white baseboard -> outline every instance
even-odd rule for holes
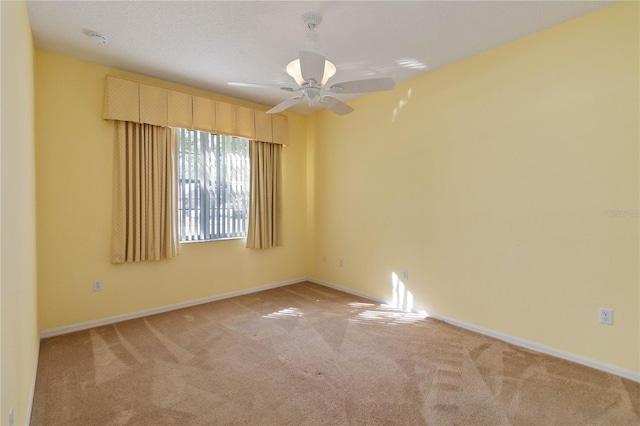
[[[306,278],[299,278],[282,282],[274,283],[248,289],[226,293],[218,295],[178,303],[120,315],[113,316],[46,330],[40,332],[41,339],[60,335],[124,321],[143,317],[193,306],[229,298],[253,293],[279,287],[301,282],[306,280]]]
[[[640,373],[601,362],[533,342],[461,321],[437,314],[427,313],[428,316],[468,330],[492,337],[505,342],[538,352],[573,362],[631,380],[640,383]],[[391,302],[354,290],[331,283],[311,278],[307,278],[308,281],[348,293],[383,304],[391,304]],[[420,313],[425,311],[417,309],[412,309],[413,312]]]
[[[328,282],[311,278],[307,278],[307,282],[308,281],[344,292],[350,294],[364,298],[382,304],[387,304],[387,305],[391,304],[390,301],[375,297],[361,292]]]
[[[36,356],[30,389],[28,404],[26,414],[25,426],[29,426],[30,424],[32,412],[33,403],[34,399],[36,382],[37,378],[37,374],[39,361],[39,357],[40,341],[38,341],[38,347],[36,352]]]

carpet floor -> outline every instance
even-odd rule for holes
[[[553,357],[530,351],[438,321],[384,306],[316,284],[305,282],[42,340],[31,425],[471,425],[640,425],[640,384],[628,380]]]

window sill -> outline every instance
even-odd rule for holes
[[[211,242],[223,241],[236,240],[246,240],[246,237],[229,237],[227,238],[201,240],[179,241],[179,244],[204,243]]]

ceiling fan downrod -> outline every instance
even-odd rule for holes
[[[306,34],[307,40],[307,50],[315,52],[316,48],[317,33],[316,33],[315,29],[322,21],[322,16],[314,12],[307,12],[302,17],[304,22],[308,29]]]

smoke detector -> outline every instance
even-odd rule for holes
[[[90,36],[91,40],[95,43],[100,45],[104,45],[108,44],[108,38],[100,34],[96,33],[92,33]]]

